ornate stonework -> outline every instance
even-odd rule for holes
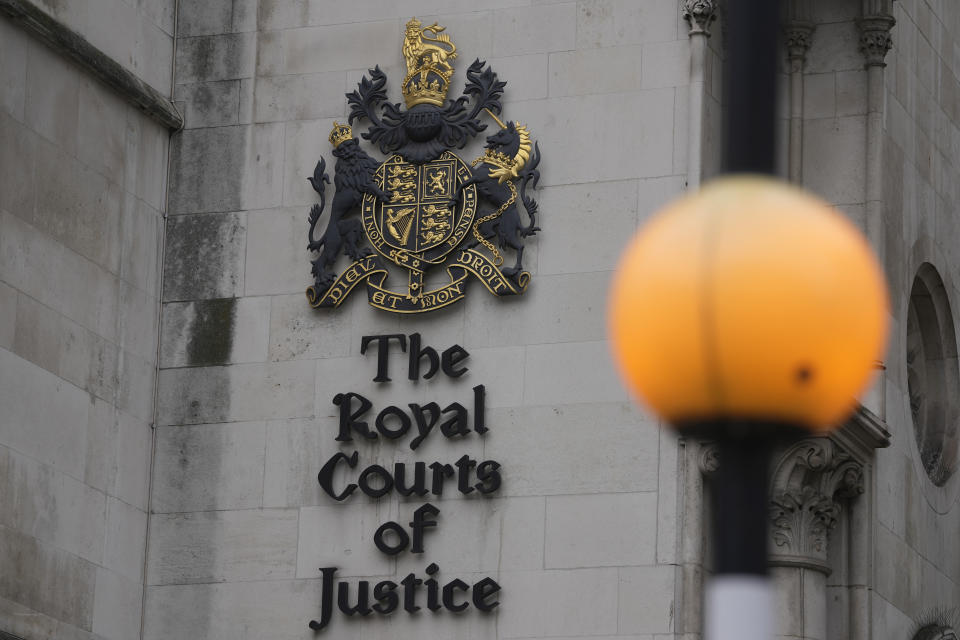
[[[684,0],[682,6],[682,14],[684,18],[690,26],[690,35],[699,34],[710,36],[709,26],[717,17],[717,4],[716,0]]]
[[[792,61],[798,61],[802,64],[811,45],[813,30],[813,24],[804,22],[790,22],[784,28],[784,42],[788,56],[788,60]]]
[[[824,437],[800,440],[774,456],[772,467],[770,509],[771,536],[770,559],[772,565],[805,567],[828,573],[827,554],[829,536],[841,516],[844,501],[857,497],[864,492],[864,469],[862,464],[831,439]],[[707,444],[699,452],[698,465],[701,473],[708,477],[715,473],[722,462],[719,458],[717,444]]]
[[[864,492],[863,466],[829,438],[810,438],[792,445],[775,460],[771,491],[771,563],[775,565],[802,566],[827,571],[827,544],[829,535],[838,522],[844,500],[857,497]]]
[[[885,66],[885,57],[892,45],[892,40],[890,32],[895,23],[895,19],[889,15],[874,15],[861,18],[858,22],[860,33],[860,50],[865,58],[865,66]]]
[[[948,626],[932,625],[928,625],[919,630],[913,640],[958,640],[958,636],[954,629]]]

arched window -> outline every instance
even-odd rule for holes
[[[952,314],[943,281],[933,266],[926,262],[919,269],[912,286],[908,311],[906,344],[907,378],[910,406],[921,463],[931,481],[938,486],[943,486],[956,469],[958,460],[958,430],[960,383],[957,360],[957,349]]]

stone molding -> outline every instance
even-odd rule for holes
[[[30,0],[0,0],[0,15],[6,15],[16,24],[52,49],[70,59],[85,71],[111,88],[139,110],[168,129],[175,131],[183,128],[183,118],[170,100],[77,33],[39,8]]]
[[[689,35],[703,34],[708,37],[711,35],[709,29],[710,24],[717,18],[717,4],[716,0],[683,0],[682,7],[682,14],[684,18],[688,23],[690,27]]]
[[[786,4],[783,26],[784,42],[789,62],[799,62],[801,67],[805,59],[806,55],[812,45],[812,36],[815,26],[813,22],[813,12],[810,0],[789,0]]]
[[[829,536],[839,521],[845,502],[858,497],[865,492],[866,467],[875,449],[890,446],[890,434],[882,420],[867,409],[861,406],[842,428],[828,435],[806,438],[776,452],[771,465],[770,514],[770,562],[772,566],[789,566],[813,569],[829,575],[830,569],[827,560]],[[708,477],[715,473],[721,464],[718,445],[706,442],[698,452],[697,465],[702,475]]]
[[[865,59],[865,67],[877,66],[882,67],[886,66],[885,56],[892,46],[892,40],[890,32],[895,23],[895,19],[890,15],[865,15],[856,22],[860,31],[860,44],[859,48]]]
[[[836,525],[841,514],[843,501],[857,497],[864,492],[864,466],[828,437],[806,439],[794,444],[779,456],[775,462],[771,486],[771,565],[802,566],[830,573],[827,561],[827,547],[829,535]]]
[[[784,41],[787,52],[788,60],[792,62],[797,61],[803,63],[811,46],[814,27],[812,23],[795,21],[788,23],[783,27]]]

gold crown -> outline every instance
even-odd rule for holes
[[[343,142],[353,138],[352,129],[350,125],[346,124],[340,124],[334,121],[332,129],[328,139],[335,149],[337,147]]]
[[[448,35],[441,33],[446,29],[437,23],[424,27],[415,17],[406,24],[405,36],[402,48],[402,52],[406,62],[407,72],[402,84],[402,92],[407,108],[424,103],[439,106],[444,104],[453,72],[453,68],[449,61],[457,57],[456,48]]]

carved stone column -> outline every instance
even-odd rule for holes
[[[828,541],[838,523],[846,501],[859,496],[864,492],[863,466],[829,438],[809,438],[793,445],[775,459],[771,495],[771,527],[770,562],[777,591],[785,598],[790,614],[780,619],[779,634],[814,640],[825,640],[827,636],[826,580],[831,571],[828,561]]]
[[[892,45],[891,30],[895,23],[892,13],[892,0],[862,0],[861,17],[857,22],[860,33],[860,50],[863,55],[867,79],[867,105],[865,159],[865,233],[879,259],[881,266],[886,266],[886,236],[884,228],[883,187],[883,169],[884,76],[885,58]],[[867,406],[882,419],[885,419],[885,372],[881,371],[864,401]]]
[[[683,16],[689,25],[690,51],[691,56],[689,94],[688,100],[689,108],[687,185],[689,189],[697,189],[702,181],[703,147],[703,130],[706,118],[705,105],[705,91],[706,40],[710,35],[709,27],[717,17],[716,0],[683,0],[681,7]]]
[[[775,462],[771,493],[771,565],[806,568],[828,574],[830,570],[827,560],[827,545],[829,535],[836,525],[845,501],[864,493],[863,465],[826,437],[801,440],[784,451]]]
[[[790,96],[788,108],[789,126],[788,151],[788,174],[790,181],[796,184],[802,184],[803,95],[803,72],[807,53],[811,45],[814,28],[810,0],[791,0],[787,5],[787,16],[784,26],[784,39],[789,67],[789,80]]]
[[[701,34],[708,36],[710,35],[709,28],[710,24],[716,19],[717,13],[716,0],[683,0],[682,7],[682,15],[690,26],[690,35]]]
[[[872,463],[875,449],[889,446],[890,435],[885,425],[875,414],[862,407],[842,428],[828,436],[805,438],[775,453],[771,468],[770,525],[769,545],[771,572],[775,587],[777,616],[775,630],[777,636],[815,640],[842,638],[846,640],[866,640],[870,639],[869,564],[873,553],[871,527],[874,499]],[[708,480],[722,463],[716,445],[701,446],[697,461],[699,470]],[[832,602],[828,602],[828,575],[831,583]]]

